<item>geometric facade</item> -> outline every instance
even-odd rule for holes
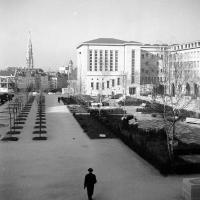
[[[125,41],[112,38],[100,38],[90,41],[84,42],[77,47],[77,60],[78,70],[77,74],[78,84],[79,93],[97,96],[98,94],[105,95],[121,94],[128,95],[139,95],[144,92],[147,92],[153,84],[159,84],[162,80],[163,72],[162,74],[163,62],[162,64],[163,57],[163,53],[168,46],[164,44],[160,45],[154,44],[156,45],[143,44],[138,42],[132,41]]]

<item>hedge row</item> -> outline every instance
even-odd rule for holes
[[[175,150],[175,157],[173,163],[170,161],[167,148],[167,141],[166,134],[164,129],[156,129],[158,130],[152,129],[147,131],[142,128],[138,128],[138,124],[129,126],[127,120],[121,120],[121,116],[117,115],[110,115],[106,116],[96,116],[96,120],[97,119],[102,122],[103,125],[105,125],[117,136],[127,145],[156,168],[163,174],[170,174],[175,173],[179,174],[188,173],[200,173],[200,163],[195,163],[187,162],[178,156],[189,152],[192,153],[200,153],[200,146],[198,145],[194,146],[182,144],[179,140],[180,144]]]

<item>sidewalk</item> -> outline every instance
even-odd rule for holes
[[[94,200],[181,200],[181,196],[182,176],[175,176],[163,177],[155,169],[117,139],[112,139],[90,140],[80,127],[67,108],[61,103],[57,103],[57,95],[48,95],[46,98],[46,108],[47,134],[48,140],[44,141],[32,141],[35,120],[36,104],[33,105],[25,126],[21,134],[18,142],[0,142],[0,200],[87,200],[86,191],[83,190],[83,183],[85,174],[90,166],[93,168],[98,180],[95,190]]]

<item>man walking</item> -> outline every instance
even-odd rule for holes
[[[84,190],[86,187],[87,189],[88,200],[92,200],[92,196],[94,191],[94,184],[97,183],[96,176],[92,173],[93,171],[93,169],[91,168],[88,169],[89,173],[85,176],[84,186]]]

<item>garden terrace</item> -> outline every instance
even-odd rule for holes
[[[182,141],[183,137],[185,137],[189,134],[182,134],[184,130],[188,131],[190,127],[184,127],[181,121],[176,124],[176,143],[178,144],[175,148],[174,160],[172,163],[169,158],[167,146],[167,141],[166,134],[164,128],[165,124],[163,118],[159,113],[159,118],[157,118],[158,113],[153,112],[157,115],[150,120],[146,119],[140,120],[140,118],[136,124],[129,125],[129,120],[135,117],[132,115],[127,115],[122,108],[115,108],[105,107],[92,109],[87,107],[82,101],[79,101],[80,105],[68,105],[68,106],[76,119],[80,125],[90,138],[94,139],[101,138],[100,135],[104,135],[108,138],[111,138],[117,136],[126,144],[132,149],[158,169],[161,173],[165,174],[174,173],[195,173],[200,171],[199,164],[200,162],[191,162],[191,160],[184,158],[186,151],[187,154],[198,153],[200,148],[196,143],[195,148],[193,143],[185,145]],[[146,103],[144,101],[135,101],[136,107],[142,103]],[[145,106],[149,108],[151,104],[147,102]],[[188,166],[192,169],[188,172]],[[190,141],[187,137],[184,139]],[[86,113],[90,111],[90,115]],[[191,134],[195,131],[191,130]]]
[[[185,148],[183,144],[180,140],[180,145],[176,146],[175,151],[175,158],[173,163],[171,163],[169,157],[167,147],[167,143],[166,134],[164,128],[163,119],[158,119],[154,121],[150,120],[139,120],[138,124],[134,124],[130,126],[128,123],[129,119],[133,118],[133,116],[128,114],[125,119],[123,114],[115,114],[107,112],[100,112],[100,116],[97,109],[90,114],[108,128],[126,144],[158,169],[160,170],[160,172],[165,174],[172,173],[192,173],[199,172],[199,163],[193,163],[188,160],[184,160],[183,158],[179,156],[181,151],[186,151],[184,152],[190,153],[194,152],[194,144],[190,145],[189,143]],[[198,153],[200,149],[200,145],[195,145],[195,153]],[[178,123],[176,129],[182,131],[182,124]],[[186,166],[192,167],[190,172],[188,171]],[[181,139],[177,137],[177,141]]]

